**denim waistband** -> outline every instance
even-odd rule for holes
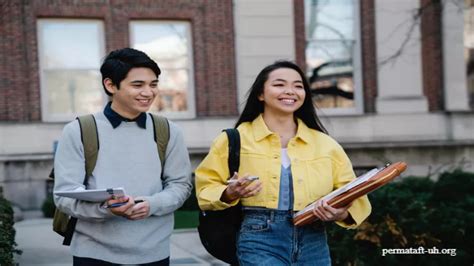
[[[243,215],[246,216],[248,215],[253,216],[257,215],[260,216],[265,216],[269,218],[267,219],[271,221],[280,220],[284,220],[288,219],[292,220],[294,215],[297,211],[289,210],[283,210],[271,209],[259,207],[242,207]],[[312,227],[323,228],[324,228],[324,222],[319,220],[318,220],[311,224]]]
[[[271,214],[276,215],[292,215],[297,212],[296,211],[290,210],[285,210],[271,209],[260,207],[242,207],[242,212],[243,210],[244,214],[256,214],[269,215]]]

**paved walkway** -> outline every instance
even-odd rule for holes
[[[72,257],[69,252],[69,247],[61,246],[62,238],[52,231],[52,219],[36,218],[34,219],[29,219],[15,223],[16,235],[16,241],[19,249],[23,251],[22,256],[17,256],[16,260],[20,266],[36,265],[51,266],[68,266],[72,265]],[[198,232],[194,229],[183,229],[179,230],[175,230],[171,238],[171,265],[181,266],[188,265],[192,266],[201,265],[225,265],[208,254],[202,246],[199,239]]]

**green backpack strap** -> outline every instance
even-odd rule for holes
[[[153,122],[154,128],[154,139],[157,145],[157,147],[162,167],[161,178],[163,178],[163,172],[166,156],[166,151],[170,136],[169,124],[168,120],[164,117],[153,114],[150,114]]]
[[[85,115],[76,118],[78,119],[81,131],[81,140],[83,144],[84,152],[86,176],[85,175],[84,185],[87,185],[88,177],[91,176],[96,164],[98,154],[99,146],[97,128],[96,122],[94,117],[91,113],[90,115]]]
[[[99,146],[97,127],[96,122],[94,117],[91,113],[90,115],[88,115],[77,117],[80,127],[81,136],[81,140],[83,144],[84,151],[85,165],[85,170],[86,172],[83,183],[86,188],[88,183],[88,178],[91,176],[96,164],[98,154]],[[63,244],[69,246],[71,242],[77,221],[77,218],[73,217],[70,217],[67,215],[58,211],[55,215],[54,220],[56,224],[52,227],[58,227],[64,237]]]

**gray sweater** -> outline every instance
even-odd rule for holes
[[[150,204],[150,216],[144,219],[134,221],[111,214],[108,209],[101,208],[101,203],[87,202],[64,197],[55,196],[54,200],[58,208],[68,214],[77,217],[78,221],[71,245],[71,252],[74,256],[94,258],[120,264],[141,264],[164,259],[170,255],[169,238],[173,230],[174,220],[173,212],[180,207],[189,196],[192,188],[190,175],[191,169],[188,152],[185,146],[181,130],[170,121],[170,138],[167,148],[163,184],[160,177],[162,169],[154,137],[152,121],[148,115],[145,129],[138,127],[135,122],[122,122],[115,130],[102,112],[95,115],[97,124],[100,147],[96,166],[89,180],[88,189],[98,188],[123,187],[129,196],[145,198]],[[56,152],[54,165],[56,178],[54,190],[74,190],[83,186],[85,171],[83,146],[81,142],[79,123],[74,121],[65,126]]]

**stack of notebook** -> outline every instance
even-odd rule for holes
[[[398,162],[386,166],[380,169],[374,168],[363,175],[355,179],[351,182],[337,189],[325,196],[312,203],[302,210],[296,213],[293,220],[295,225],[300,226],[311,223],[317,220],[312,211],[317,202],[324,199],[331,207],[338,208],[345,206],[354,200],[375,190],[391,181],[402,173],[406,169],[407,165],[405,162]]]

